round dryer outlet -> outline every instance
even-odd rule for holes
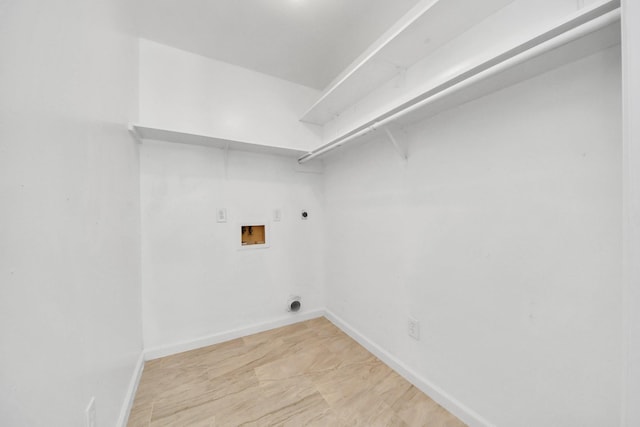
[[[287,311],[292,312],[296,312],[300,311],[301,307],[301,297],[297,296],[291,296],[287,304]]]

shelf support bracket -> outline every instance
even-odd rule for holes
[[[407,145],[406,141],[399,141],[397,137],[392,133],[388,126],[384,126],[384,130],[390,142],[394,149],[400,157],[403,162],[406,163],[408,162],[408,156]],[[407,138],[402,138],[405,139]]]
[[[129,133],[134,139],[138,144],[142,144],[142,138],[138,131],[136,130],[134,126],[130,124],[128,127],[128,131]]]

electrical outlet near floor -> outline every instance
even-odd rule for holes
[[[409,317],[408,322],[408,335],[416,340],[420,340],[420,327],[419,323],[416,319]]]
[[[95,401],[95,397],[92,397],[85,411],[85,426],[88,427],[96,427],[96,414]]]

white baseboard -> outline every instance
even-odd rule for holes
[[[421,376],[352,327],[342,319],[329,310],[325,310],[325,317],[333,323],[340,329],[364,347],[404,378],[458,418],[467,424],[472,427],[493,427],[494,425],[483,418],[478,414],[458,401],[439,387]]]
[[[287,316],[264,322],[215,334],[191,340],[163,346],[147,349],[143,352],[145,360],[151,360],[183,352],[216,344],[257,333],[280,327],[289,325],[315,318],[321,317],[326,313],[321,309],[292,314]]]
[[[144,352],[141,352],[136,363],[122,407],[117,426],[126,427],[138,387],[144,367]]]

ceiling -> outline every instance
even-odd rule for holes
[[[140,37],[257,71],[317,89],[323,89],[364,50],[420,0],[140,0],[142,7],[139,24]]]

